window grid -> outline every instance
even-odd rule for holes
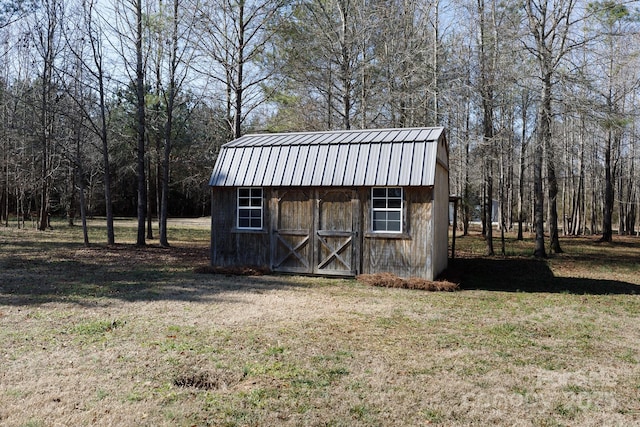
[[[372,190],[371,202],[372,206],[371,211],[372,232],[386,232],[403,233],[403,189],[399,187],[374,187]]]
[[[237,229],[244,229],[259,230],[263,228],[262,220],[263,218],[263,193],[262,188],[238,188],[237,197]]]

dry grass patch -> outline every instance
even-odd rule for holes
[[[595,247],[586,240],[565,245],[568,253],[542,262],[523,255],[492,259],[469,255],[471,245],[483,245],[480,237],[468,236],[458,240],[463,258],[452,264],[462,281],[458,292],[406,292],[350,280],[271,275],[251,276],[195,273],[194,268],[207,264],[208,229],[184,232],[184,240],[173,239],[171,248],[137,248],[129,243],[83,249],[79,228],[59,228],[43,233],[0,229],[0,425],[266,426],[527,425],[536,426],[567,425],[640,425],[640,295],[635,294],[640,249],[630,240],[625,246]],[[586,279],[582,277],[595,253],[604,260]]]
[[[371,286],[375,286],[393,288],[398,288],[431,291],[455,291],[459,289],[459,284],[444,280],[440,281],[431,281],[421,278],[413,277],[405,279],[390,273],[378,273],[374,274],[362,274],[357,276],[356,279],[361,282]]]

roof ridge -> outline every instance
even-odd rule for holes
[[[444,131],[444,127],[413,127],[409,128],[390,128],[355,130],[299,132],[283,133],[248,134],[222,145],[226,148],[256,146],[276,146],[319,145],[341,145],[404,142],[437,140]]]
[[[256,137],[277,136],[300,135],[322,134],[341,133],[375,132],[392,131],[430,130],[443,129],[445,128],[442,126],[426,126],[422,127],[418,126],[413,127],[391,128],[376,128],[356,129],[340,130],[308,131],[278,132],[250,133],[243,135],[235,140],[247,137]]]

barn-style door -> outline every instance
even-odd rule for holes
[[[312,194],[311,190],[299,189],[278,192],[273,202],[275,210],[273,218],[274,222],[272,227],[273,231],[271,242],[272,266],[273,270],[280,272],[313,273],[312,261],[313,239],[312,229],[313,223]]]
[[[349,276],[357,274],[359,264],[357,230],[357,222],[359,206],[355,191],[347,189],[307,190],[294,190],[280,191],[274,205],[276,211],[274,217],[272,243],[272,267],[274,271]]]
[[[330,275],[353,275],[357,274],[356,238],[357,234],[354,222],[357,217],[356,212],[357,205],[355,191],[344,189],[333,189],[329,190],[318,190],[316,202],[316,219],[314,252],[315,258],[314,273]]]

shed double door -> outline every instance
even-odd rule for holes
[[[359,255],[358,257],[357,223],[359,206],[355,191],[348,189],[290,189],[278,191],[274,202],[275,206],[272,241],[272,267],[274,271],[328,275],[351,276],[358,274]]]

